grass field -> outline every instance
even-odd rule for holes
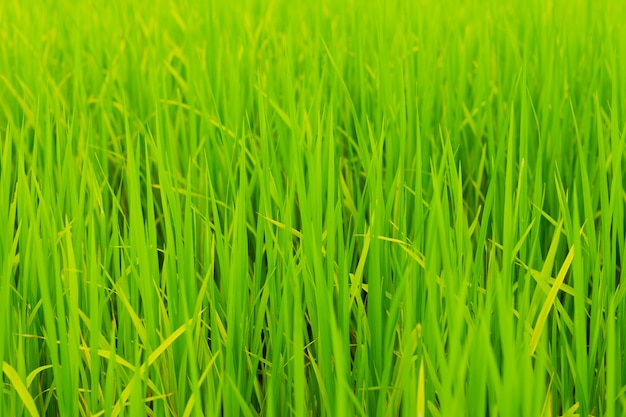
[[[626,2],[615,0],[401,0],[208,0],[56,0],[4,0],[0,7],[0,416],[537,416],[626,416],[626,291],[622,263],[626,256]]]

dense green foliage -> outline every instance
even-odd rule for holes
[[[622,264],[625,257],[626,3],[615,0],[360,1],[214,0],[57,1],[7,0],[0,3],[0,405],[1,416],[258,416],[491,416],[626,415],[626,303]]]

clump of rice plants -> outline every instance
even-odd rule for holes
[[[167,0],[60,1],[7,0],[0,3],[0,416],[626,416],[626,291],[624,281],[626,175],[626,3],[612,0],[480,1],[441,0],[233,1]]]

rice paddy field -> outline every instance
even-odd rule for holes
[[[626,292],[622,264],[626,256],[626,3],[615,0],[418,0],[265,0],[83,0],[4,0],[0,6],[0,416],[504,416],[626,416]]]

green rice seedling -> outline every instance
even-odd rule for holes
[[[194,0],[43,2],[6,0],[0,8],[0,416],[44,416],[399,416],[626,416],[626,301],[622,267],[626,252],[624,221],[625,105],[625,5],[615,0],[492,1],[267,1],[205,2]]]

